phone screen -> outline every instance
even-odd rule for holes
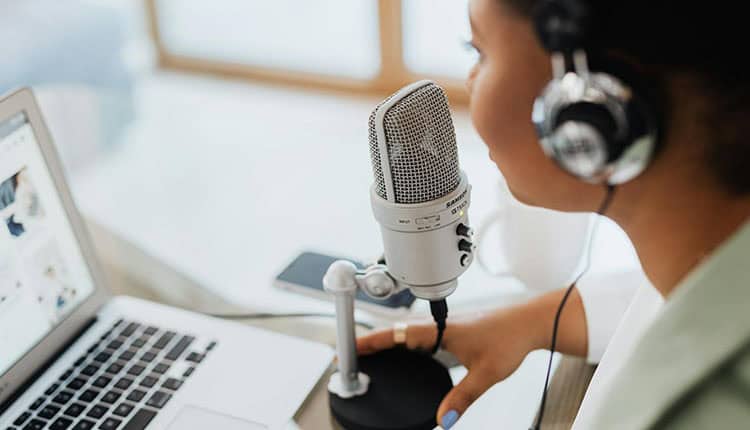
[[[322,279],[328,268],[334,261],[342,259],[351,261],[359,268],[365,268],[362,263],[346,258],[337,257],[311,252],[303,252],[293,261],[277,276],[277,280],[290,284],[323,291]],[[386,299],[375,299],[367,295],[361,290],[357,290],[356,300],[370,303],[391,308],[410,307],[415,298],[408,289],[393,295]]]

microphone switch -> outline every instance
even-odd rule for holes
[[[472,252],[474,247],[473,243],[465,239],[461,239],[458,243],[458,249],[465,252],[470,253]]]
[[[473,234],[473,230],[469,227],[463,223],[459,223],[457,227],[456,226],[456,231],[457,235],[462,236],[467,238],[471,238]]]

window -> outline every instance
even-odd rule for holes
[[[380,67],[376,1],[324,0],[311,1],[288,0],[216,0],[209,2],[202,0],[157,0],[158,22],[162,42],[166,50],[177,55],[241,64],[251,66],[347,77],[366,80],[376,77]]]
[[[209,73],[290,84],[368,93],[388,93],[412,81],[427,78],[436,80],[444,87],[453,103],[464,103],[468,100],[462,83],[474,59],[464,45],[469,36],[468,16],[468,0],[322,0],[311,2],[296,0],[218,0],[211,2],[200,0],[146,0],[152,30],[161,66],[174,69]]]
[[[403,23],[402,27],[405,65],[411,71],[420,75],[430,75],[454,78],[458,80],[464,79],[475,61],[475,56],[465,45],[472,36],[468,17],[468,0],[409,0],[403,2]]]

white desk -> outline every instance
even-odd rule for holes
[[[113,235],[105,256],[114,265],[144,281],[159,284],[158,265],[166,265],[232,303],[258,310],[287,311],[332,311],[332,305],[274,289],[270,282],[282,267],[303,248],[362,258],[378,255],[382,247],[377,226],[370,212],[368,191],[372,178],[367,141],[367,116],[378,100],[234,83],[168,74],[146,79],[137,88],[138,119],[119,151],[104,155],[95,167],[73,177],[74,194],[84,214]],[[498,386],[477,404],[476,417],[494,429],[499,422],[510,428],[522,428],[534,414],[543,381],[544,356],[532,355],[514,376]],[[499,174],[487,156],[487,150],[471,128],[467,112],[457,111],[455,117],[461,163],[473,186],[471,217],[476,223],[495,205]],[[475,264],[461,280],[459,290],[450,298],[451,310],[469,312],[484,306],[508,305],[529,296],[517,282],[488,278]],[[608,255],[629,255],[628,247],[619,247],[609,244]],[[603,227],[601,237],[613,237],[618,232]],[[467,428],[487,428],[477,423],[470,427],[471,414],[466,415]]]

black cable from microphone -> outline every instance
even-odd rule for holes
[[[567,289],[557,309],[553,324],[553,329],[550,348],[550,354],[548,362],[543,392],[539,411],[535,425],[529,430],[540,430],[544,414],[553,358],[555,352],[559,322],[563,309],[572,291],[582,276],[586,274],[590,267],[591,249],[599,221],[598,218],[595,222],[594,228],[589,239],[587,255],[587,264]],[[606,187],[606,194],[599,208],[596,213],[598,216],[602,216],[610,206],[616,190],[615,186],[607,184]]]
[[[443,336],[445,330],[448,311],[447,303],[445,299],[430,301],[430,307],[431,313],[437,326],[437,338],[432,350],[433,354],[437,353],[441,345]]]

